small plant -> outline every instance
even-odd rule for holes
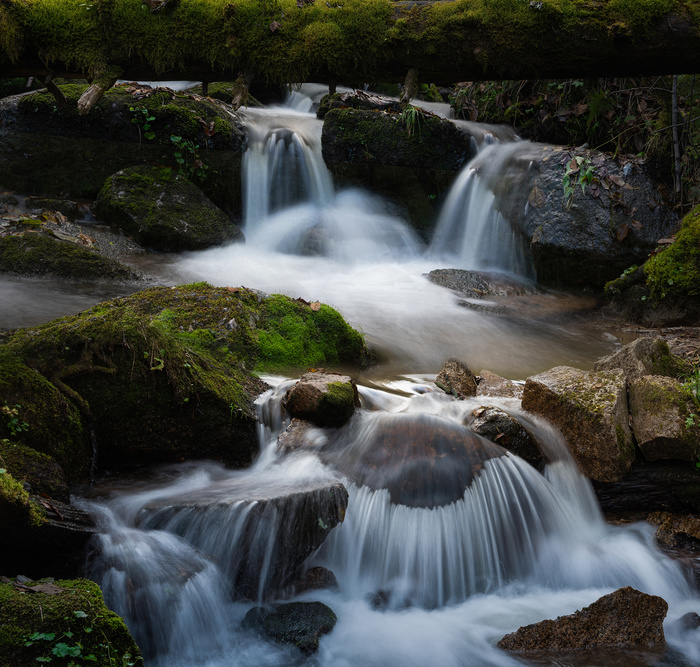
[[[419,136],[421,135],[421,124],[424,117],[423,111],[421,109],[408,105],[401,115],[400,120],[406,128],[407,133],[409,137],[417,131]]]
[[[191,180],[197,179],[201,182],[205,180],[207,175],[208,166],[202,162],[199,156],[199,145],[192,140],[189,140],[177,135],[171,135],[170,140],[178,150],[173,154],[178,165],[178,173]]]
[[[151,125],[155,118],[148,109],[144,108],[129,107],[129,110],[133,115],[131,122],[137,126],[139,130],[139,136],[143,133],[143,137],[147,140],[151,140],[155,139],[155,133],[151,130],[152,125]]]
[[[583,194],[585,194],[586,187],[596,180],[595,169],[589,158],[580,156],[574,156],[571,161],[567,164],[562,183],[564,191],[564,203],[567,209],[571,207],[573,200],[574,192],[577,186],[580,186]]]
[[[15,436],[22,432],[25,432],[29,430],[29,424],[25,421],[20,419],[19,412],[21,405],[17,404],[11,406],[5,401],[4,405],[0,408],[0,412],[6,417],[6,425],[12,436]]]

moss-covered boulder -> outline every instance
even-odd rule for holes
[[[628,382],[641,376],[654,375],[677,378],[689,372],[691,367],[686,361],[672,354],[667,343],[659,338],[642,337],[635,340],[616,351],[612,354],[601,359],[594,364],[594,371],[621,370]]]
[[[4,530],[11,530],[14,525],[24,525],[41,526],[44,521],[44,514],[30,498],[22,483],[17,480],[4,468],[0,468],[0,520]]]
[[[543,416],[561,430],[583,473],[593,480],[604,482],[619,481],[626,474],[635,458],[635,450],[629,425],[627,391],[625,379],[621,371],[590,372],[564,366],[527,378],[521,406],[526,410]]]
[[[605,285],[605,295],[628,319],[654,325],[694,323],[700,316],[700,205],[683,218],[680,230],[673,241],[662,246],[641,266],[632,265],[619,276]]]
[[[15,440],[53,456],[72,481],[83,478],[92,465],[102,470],[197,458],[213,458],[233,466],[247,466],[257,451],[256,422],[253,400],[265,387],[252,370],[277,370],[314,365],[363,365],[370,358],[362,338],[332,309],[320,303],[317,309],[281,296],[270,297],[242,288],[215,288],[203,283],[170,288],[156,288],[101,304],[79,314],[13,333],[0,346],[0,402],[19,406],[19,418],[28,425],[13,435]],[[0,435],[11,437],[10,428],[0,423]]]
[[[348,376],[317,371],[303,374],[298,382],[287,391],[284,401],[284,407],[293,418],[310,421],[319,426],[341,426],[349,420],[359,402],[359,395],[354,381]]]
[[[244,628],[257,631],[271,640],[281,643],[294,645],[304,653],[309,654],[318,650],[320,637],[332,631],[337,621],[335,613],[326,605],[320,602],[294,602],[268,607],[255,607],[246,614],[242,624]]]
[[[45,89],[29,95],[8,97],[0,101],[0,182],[5,187],[28,194],[94,199],[108,176],[122,169],[139,164],[159,164],[181,169],[186,176],[195,180],[215,203],[237,220],[241,209],[240,171],[242,154],[245,148],[245,135],[238,117],[225,104],[188,93],[131,84],[119,85],[109,90],[86,116],[78,115],[77,100],[86,87],[77,83],[59,86],[68,102],[59,108],[54,97]]]
[[[30,667],[42,662],[65,664],[72,660],[71,664],[125,665],[142,664],[139,650],[129,633],[122,619],[106,608],[97,584],[84,580],[60,580],[53,582],[26,582],[22,584],[4,578],[0,585],[0,664],[4,667]]]
[[[695,462],[700,454],[700,411],[700,403],[690,390],[674,379],[660,376],[644,376],[634,379],[629,386],[629,401],[632,429],[638,446],[646,460],[651,461],[673,459],[691,462]]]
[[[28,276],[53,276],[72,280],[91,281],[130,282],[138,280],[140,276],[128,267],[113,259],[101,256],[91,250],[71,242],[62,240],[41,232],[21,232],[0,238],[0,273],[11,273]]]
[[[134,237],[140,244],[155,250],[172,252],[201,249],[229,241],[242,240],[242,231],[201,190],[182,175],[169,168],[142,165],[122,170],[109,177],[100,191],[95,206],[95,212],[99,219],[117,226],[125,233]]]
[[[28,446],[19,444],[3,437],[0,441],[0,467],[6,469],[16,480],[29,487],[28,490],[35,494],[41,494],[65,502],[69,502],[69,487],[65,473],[61,467],[53,458]]]

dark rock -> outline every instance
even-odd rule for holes
[[[622,370],[628,382],[637,377],[649,375],[656,375],[676,378],[690,371],[690,365],[684,360],[671,353],[668,344],[660,338],[641,337],[624,346],[612,354],[597,361],[594,365],[594,371]]]
[[[478,378],[477,391],[477,396],[490,396],[511,397],[521,399],[524,388],[524,384],[519,384],[495,374],[487,370],[482,370]]]
[[[81,216],[80,206],[77,202],[69,200],[34,197],[29,197],[24,201],[27,208],[31,210],[40,210],[57,211],[66,216],[69,220],[74,221]]]
[[[326,568],[318,566],[311,568],[305,572],[303,576],[291,585],[295,595],[298,595],[309,590],[334,589],[338,589],[338,582],[334,573]]]
[[[487,460],[504,455],[506,450],[490,442],[462,425],[428,414],[377,414],[374,428],[359,435],[339,432],[321,451],[321,458],[357,484],[376,489],[388,489],[392,503],[415,507],[435,507],[449,504],[462,498],[465,491],[479,474]]]
[[[255,607],[246,614],[242,624],[244,628],[257,631],[276,642],[294,645],[306,654],[311,654],[318,650],[320,637],[332,631],[337,621],[337,617],[331,609],[321,602],[293,602],[271,607]]]
[[[145,166],[137,166],[120,171],[108,178],[95,203],[95,213],[100,219],[120,227],[125,233],[133,236],[140,244],[156,250],[172,252],[201,249],[228,241],[243,240],[242,232],[199,188],[179,174],[168,168]]]
[[[647,521],[653,525],[657,526],[655,537],[658,542],[663,545],[676,548],[689,546],[700,547],[700,517],[693,515],[687,515],[675,514],[668,512],[655,512],[647,515]]]
[[[428,280],[436,284],[453,290],[466,297],[479,298],[498,296],[511,297],[537,293],[536,289],[502,274],[456,269],[438,269],[430,272],[427,276]]]
[[[373,111],[388,111],[396,113],[401,113],[402,109],[400,102],[396,99],[388,98],[378,94],[359,90],[355,90],[342,93],[337,93],[325,95],[321,100],[316,114],[319,119],[324,119],[327,113],[333,109],[338,109],[351,108]]]
[[[471,413],[470,418],[467,424],[475,433],[503,447],[526,461],[539,470],[543,469],[545,461],[543,454],[533,435],[518,421],[500,408],[490,406],[488,407],[481,407]]]
[[[278,437],[278,447],[284,453],[288,453],[300,449],[314,449],[314,441],[311,433],[316,427],[312,423],[298,419],[293,419],[283,433]]]
[[[50,456],[25,445],[15,443],[3,438],[0,442],[0,463],[15,479],[29,484],[31,492],[44,495],[63,502],[69,502],[69,489],[65,473],[59,464]]]
[[[477,384],[475,376],[465,363],[455,358],[450,358],[445,363],[436,378],[435,383],[438,387],[447,393],[457,397],[474,396],[477,392]]]
[[[626,385],[621,371],[589,372],[567,367],[557,367],[527,379],[522,402],[523,409],[543,416],[561,430],[584,475],[598,481],[609,482],[622,480],[636,457],[629,424]]]
[[[140,514],[140,527],[153,530],[164,530],[181,536],[189,543],[214,557],[233,585],[236,598],[262,600],[273,598],[297,579],[304,562],[324,541],[332,529],[343,521],[348,501],[347,491],[341,483],[322,481],[305,483],[300,490],[298,485],[285,490],[256,488],[254,494],[248,490],[238,491],[234,488],[223,497],[208,498],[206,493],[169,499],[148,505]],[[217,527],[218,537],[214,544],[211,539],[212,524]]]
[[[530,241],[538,282],[545,285],[582,288],[587,286],[600,288],[608,281],[616,278],[628,267],[643,262],[656,245],[656,240],[669,235],[678,222],[677,215],[662,203],[654,183],[646,175],[643,162],[627,159],[625,164],[604,154],[586,150],[534,145],[530,152],[535,168],[530,170],[530,190],[526,198],[529,204],[521,227]],[[571,176],[573,191],[565,201],[562,181],[572,160],[582,161]],[[578,183],[579,175],[588,170],[596,179],[584,189]]]
[[[498,642],[498,647],[505,650],[519,652],[562,652],[600,648],[646,648],[665,645],[663,622],[669,606],[662,598],[645,594],[630,587],[625,587],[601,598],[589,606],[570,615],[522,627],[517,631],[506,636]]]
[[[359,402],[357,387],[351,377],[338,374],[315,371],[303,375],[297,383],[287,391],[284,401],[284,407],[291,416],[298,419],[309,421],[319,426],[341,426],[349,420]]]
[[[700,616],[695,612],[688,612],[679,618],[676,623],[678,627],[685,631],[689,631],[697,629],[700,625]]]
[[[674,379],[658,375],[639,376],[629,382],[629,403],[632,429],[638,446],[646,460],[674,459],[695,462],[700,454],[700,426],[690,415],[700,411],[700,404],[691,392]]]

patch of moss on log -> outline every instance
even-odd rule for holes
[[[256,77],[282,83],[332,77],[384,81],[400,81],[410,67],[419,67],[429,81],[491,80],[500,75],[510,79],[613,75],[619,68],[673,70],[673,60],[683,61],[674,69],[691,71],[697,57],[697,24],[700,17],[700,4],[695,0],[541,0],[533,3],[516,0],[457,0],[453,2],[395,3],[388,0],[344,0],[340,3],[314,3],[298,8],[294,0],[182,0],[164,11],[151,13],[144,4],[127,0],[96,0],[79,4],[70,0],[39,0],[31,3],[9,1],[0,8],[0,65],[30,62],[37,68],[51,67],[96,75],[112,64],[125,68],[127,78],[150,72],[177,78],[187,71],[201,80],[244,71]]]
[[[105,606],[99,587],[94,582],[79,580],[59,580],[53,583],[61,590],[56,595],[39,592],[23,592],[10,583],[0,583],[0,666],[27,667],[38,664],[38,659],[44,657],[53,663],[68,664],[54,655],[51,650],[60,642],[72,647],[80,646],[79,663],[119,667],[125,664],[142,664],[139,650],[129,633],[122,619]],[[46,636],[33,640],[29,639],[36,633]],[[84,658],[92,655],[95,659],[88,662]]]
[[[0,273],[5,272],[28,276],[54,276],[73,280],[104,281],[120,282],[137,280],[139,276],[127,267],[110,258],[106,258],[73,243],[53,238],[45,234],[32,232],[0,238]]]

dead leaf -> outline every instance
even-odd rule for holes
[[[229,286],[225,288],[232,293],[238,293],[240,292],[240,288],[238,287],[231,287]]]
[[[619,187],[624,187],[626,184],[624,180],[618,176],[610,174],[607,177],[610,181]]]
[[[642,223],[637,220],[631,220],[630,225],[636,229],[638,230],[642,228],[643,227]]]
[[[577,104],[573,107],[573,111],[574,115],[579,116],[584,113],[588,109],[588,105],[583,103],[578,103],[580,104]]]
[[[571,159],[572,160],[568,163],[567,168],[570,173],[575,173],[579,171],[579,165],[575,157]]]
[[[628,235],[629,229],[629,225],[626,223],[624,223],[618,228],[617,233],[617,237],[618,241],[623,241],[626,237]]]
[[[280,29],[282,26],[278,21],[274,21],[270,23],[269,28],[271,32],[272,33],[273,33]]]
[[[594,197],[595,198],[599,198],[600,196],[600,189],[598,183],[594,183],[590,185],[589,190],[590,195]]]
[[[309,306],[311,305],[310,302],[309,302],[304,299],[300,297],[295,300],[295,301],[304,305]]]
[[[82,244],[87,246],[90,247],[94,245],[96,241],[95,239],[83,233],[79,233],[77,238],[81,243]]]
[[[29,587],[26,587],[31,591],[37,593],[43,593],[47,595],[53,595],[58,594],[64,591],[65,589],[59,587],[52,583],[44,583]]]
[[[536,208],[541,208],[546,202],[546,198],[542,190],[536,186],[531,190],[528,199],[528,203],[532,206]]]
[[[319,311],[321,306],[321,303],[318,301],[316,301],[310,304],[311,311]]]

